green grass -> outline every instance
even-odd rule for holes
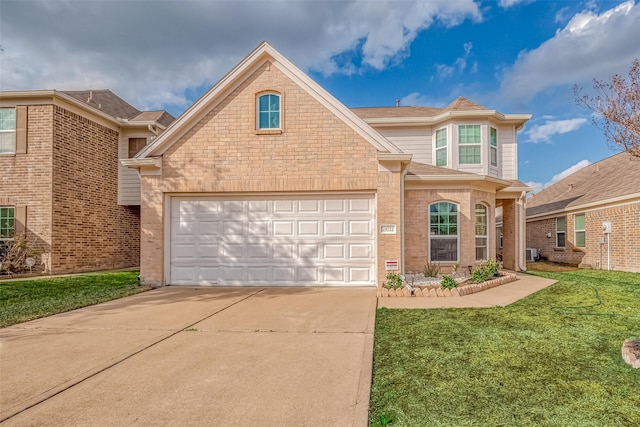
[[[139,285],[137,278],[139,273],[135,271],[125,272],[96,273],[56,278],[16,281],[0,281],[0,327],[4,327],[14,324],[71,310],[131,295],[149,289]]]
[[[640,426],[640,369],[633,369],[621,359],[621,346],[625,339],[640,335],[640,274],[586,270],[572,272],[535,274],[556,279],[558,283],[509,306],[485,309],[377,310],[374,355],[374,373],[370,406],[371,425],[421,426]]]

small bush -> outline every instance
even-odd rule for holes
[[[489,258],[486,262],[485,266],[490,276],[496,276],[498,275],[499,267],[498,263],[491,258]]]
[[[425,265],[423,273],[425,277],[429,278],[430,277],[437,277],[440,273],[441,270],[440,265],[427,261],[426,265]]]
[[[387,282],[384,283],[384,287],[388,289],[398,289],[403,287],[404,280],[403,276],[397,273],[391,272],[389,272],[386,277],[387,281]]]
[[[486,267],[482,265],[476,267],[473,272],[472,275],[473,282],[477,283],[481,283],[486,281],[489,277],[489,273]]]
[[[457,281],[451,276],[445,275],[443,275],[442,278],[441,283],[441,287],[447,289],[452,289],[457,287],[458,285]]]
[[[0,248],[0,273],[13,274],[27,272],[30,270],[25,260],[29,257],[35,257],[38,255],[24,235],[19,234],[11,241],[2,242],[2,246]]]

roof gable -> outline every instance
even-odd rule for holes
[[[403,153],[399,149],[341,103],[265,41],[251,53],[188,109],[160,136],[151,144],[137,154],[135,158],[142,158],[161,155],[165,152],[208,113],[255,71],[266,63],[276,67],[310,95],[319,102],[372,145],[379,151],[393,153]]]
[[[577,207],[623,197],[640,195],[640,159],[623,152],[587,166],[568,176],[531,197],[527,202],[527,216],[535,216],[570,210]]]

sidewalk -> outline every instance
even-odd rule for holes
[[[504,285],[499,286],[480,292],[460,297],[392,297],[378,298],[378,307],[405,309],[418,308],[422,309],[435,308],[458,308],[481,307],[506,306],[553,284],[557,282],[554,280],[517,272],[518,280]]]

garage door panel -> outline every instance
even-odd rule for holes
[[[172,204],[169,281],[173,284],[270,285],[374,285],[375,204],[372,196],[365,196],[312,198],[303,196],[299,198],[278,198],[261,200],[174,198]]]

